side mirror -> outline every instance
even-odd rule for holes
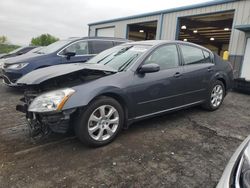
[[[76,55],[76,53],[74,52],[65,52],[64,55],[65,55],[67,60],[70,60],[71,57]]]
[[[152,63],[148,64],[142,65],[138,72],[141,73],[145,74],[143,73],[149,73],[158,72],[160,70],[160,66],[159,65],[154,63]]]

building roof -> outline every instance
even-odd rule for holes
[[[247,25],[236,25],[234,28],[244,32],[250,32],[250,24],[245,24]]]
[[[197,4],[191,5],[174,8],[158,11],[148,13],[140,14],[132,16],[118,18],[114,19],[106,20],[98,22],[90,23],[88,24],[89,26],[94,25],[103,24],[113,22],[126,20],[131,19],[139,18],[148,16],[152,16],[169,13],[176,12],[193,9],[200,8],[204,7],[218,5],[232,2],[241,1],[239,0],[213,0],[208,2]]]

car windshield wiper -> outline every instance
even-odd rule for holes
[[[119,72],[123,71],[135,58],[140,54],[136,54],[134,55],[130,58],[123,64],[118,68],[118,72]]]
[[[131,47],[124,48],[117,52],[117,53],[112,56],[115,56],[106,62],[103,64],[106,65],[107,64],[114,59],[114,57],[119,55],[122,53],[123,53],[132,47],[130,46]],[[111,55],[109,54],[107,55],[95,63],[99,63]]]
[[[124,48],[117,52],[114,56],[117,56],[125,52],[134,46],[130,46],[125,48]]]
[[[109,56],[111,55],[109,54],[107,55],[95,63],[97,63],[97,64],[104,60],[105,59]],[[105,64],[106,64],[106,63],[105,62]]]

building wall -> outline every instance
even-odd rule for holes
[[[206,14],[223,11],[230,10],[235,10],[235,13],[233,25],[238,25],[249,24],[250,22],[250,1],[248,0],[243,0],[245,1],[240,1],[231,3],[227,3],[219,5],[206,7],[197,9],[193,9],[184,11],[171,13],[164,15],[164,20],[163,29],[164,27],[163,35],[163,39],[175,39],[177,25],[177,21],[178,17],[197,15],[202,14]],[[229,53],[233,55],[239,54],[243,54],[244,50],[245,42],[246,42],[244,33],[241,32],[237,30],[233,29],[232,31],[230,43],[229,48]],[[167,26],[171,25],[171,27]]]
[[[231,2],[217,5],[209,6],[174,12],[167,13],[163,14],[163,20],[161,21],[162,18],[160,12],[158,15],[150,16],[146,16],[139,18],[134,19],[130,19],[119,21],[111,22],[103,24],[91,25],[90,30],[89,36],[95,36],[95,32],[96,28],[102,28],[104,27],[115,26],[115,37],[127,38],[127,26],[128,24],[158,20],[156,39],[174,40],[176,39],[177,27],[178,17],[197,15],[206,14],[217,12],[232,10],[235,10],[235,14],[232,28],[236,25],[250,24],[250,0],[238,0],[240,1]],[[238,77],[240,72],[241,67],[246,44],[246,38],[245,33],[235,29],[232,30],[230,42],[229,47],[230,60],[233,65],[235,69],[236,77]],[[160,33],[161,23],[162,21],[162,29]]]
[[[109,27],[111,26],[115,26],[115,37],[123,38],[127,38],[127,25],[134,23],[146,22],[153,21],[158,21],[157,29],[157,34],[159,34],[160,33],[159,28],[160,28],[159,21],[160,15],[156,15],[154,16],[149,16],[140,18],[125,20],[116,22],[112,22],[104,24],[90,26],[89,31],[89,36],[95,36],[96,34],[96,29],[101,28]]]

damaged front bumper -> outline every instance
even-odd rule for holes
[[[49,112],[44,113],[30,112],[28,110],[28,104],[26,103],[23,105],[18,105],[16,106],[16,110],[26,114],[27,123],[30,136],[33,138],[40,138],[45,136],[52,132],[57,133],[65,133],[70,129],[70,125],[71,115],[77,110],[75,109],[71,109],[58,112]],[[24,98],[20,100],[24,102]]]

